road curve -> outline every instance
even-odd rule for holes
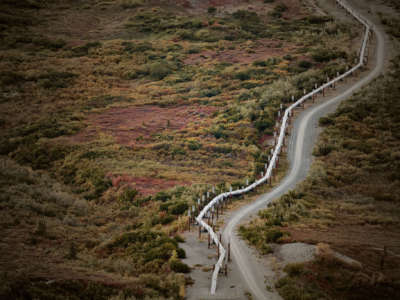
[[[246,218],[264,208],[277,198],[296,186],[296,184],[305,179],[312,161],[312,149],[318,135],[318,130],[317,123],[319,118],[335,110],[335,109],[340,102],[349,97],[357,90],[371,81],[381,73],[383,69],[385,60],[385,51],[384,36],[380,29],[374,26],[373,30],[377,43],[374,67],[370,72],[365,75],[353,85],[338,95],[301,113],[295,121],[291,135],[288,150],[288,155],[290,166],[288,173],[281,183],[268,193],[261,195],[257,200],[235,212],[226,220],[222,233],[225,244],[230,240],[231,250],[231,254],[236,264],[244,282],[255,299],[280,299],[280,296],[275,293],[267,291],[264,279],[263,266],[259,264],[254,256],[250,255],[247,246],[241,241],[236,232],[236,227]],[[371,20],[364,18],[369,21],[373,24]]]

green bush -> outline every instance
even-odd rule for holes
[[[134,201],[137,196],[138,196],[139,193],[140,192],[135,189],[127,188],[129,189],[124,190],[120,196],[118,198],[119,201],[125,204],[133,204]]]
[[[259,132],[261,133],[268,129],[272,128],[273,124],[271,120],[264,118],[258,118],[254,123],[254,125]]]
[[[251,73],[248,71],[242,71],[244,72],[239,72],[234,75],[234,78],[237,79],[241,80],[242,81],[251,79]]]
[[[121,3],[121,7],[125,9],[131,9],[136,8],[143,5],[144,0],[123,0]]]
[[[122,46],[124,46],[124,47],[123,51],[126,52],[131,53],[129,54],[140,52],[142,53],[149,50],[153,50],[152,44],[148,42],[136,43],[135,44],[131,42],[124,41],[123,43],[122,41]]]
[[[220,90],[216,88],[211,88],[213,89],[207,89],[201,92],[201,96],[204,97],[209,97],[207,98],[213,97],[219,95],[221,91]]]
[[[210,131],[211,133],[212,134],[213,134],[216,139],[225,138],[227,137],[227,135],[225,131],[225,128],[222,126],[214,126],[216,127],[212,127]]]
[[[160,192],[159,192],[154,196],[154,200],[157,201],[165,202],[171,199],[172,196],[169,194],[163,191]],[[169,203],[168,205],[170,205]]]
[[[318,145],[313,152],[313,155],[316,156],[325,156],[332,152],[334,150],[334,146],[326,144],[320,144],[322,145]]]
[[[238,98],[239,101],[245,101],[251,99],[251,94],[246,92],[242,93],[241,93]]]
[[[308,61],[303,60],[299,62],[298,65],[299,67],[304,69],[308,69],[312,67],[312,63]]]
[[[187,143],[189,149],[193,151],[199,150],[202,146],[202,144],[196,141],[189,141],[188,144]]]
[[[254,66],[262,67],[264,67],[268,66],[268,65],[267,61],[263,60],[257,60],[252,63]]]
[[[176,250],[176,246],[172,243],[169,240],[168,242],[160,243],[157,245],[153,247],[147,249],[147,250],[144,254],[144,258],[146,262],[147,262],[159,259],[166,261],[171,258],[174,250]]]
[[[310,24],[321,24],[332,21],[333,19],[333,17],[329,16],[322,16],[312,15],[304,18],[303,20],[307,21]]]
[[[185,242],[185,241],[183,237],[179,235],[175,235],[174,238],[176,242],[181,243]]]
[[[186,258],[186,254],[185,250],[181,248],[177,248],[177,252],[178,258],[179,258],[181,259]]]
[[[189,273],[190,271],[190,267],[187,265],[183,263],[178,260],[173,260],[170,262],[170,266],[173,271],[179,273]]]
[[[157,62],[150,65],[148,71],[150,77],[155,80],[161,80],[173,72],[172,68],[166,63],[161,62]]]
[[[302,274],[304,269],[304,264],[300,263],[293,263],[285,266],[284,270],[290,277],[294,277],[298,276]]]
[[[74,77],[75,78],[79,76],[78,75],[73,73],[67,72],[50,71],[48,72],[40,75],[32,79],[37,82],[42,87],[46,89],[51,89],[66,88],[70,86],[73,82]]]
[[[166,216],[160,219],[160,223],[163,225],[166,225],[174,221],[175,219],[175,217],[170,215],[166,215]]]
[[[231,15],[236,19],[243,20],[251,20],[258,19],[258,15],[254,12],[252,12],[245,10],[239,10],[235,12]]]
[[[283,13],[284,12],[289,8],[283,3],[279,3],[281,4],[276,5],[272,11],[270,13],[271,16],[277,18],[281,18]]]
[[[277,240],[283,236],[283,234],[280,230],[274,229],[272,229],[266,232],[266,241],[269,242],[277,242]]]
[[[170,206],[168,210],[169,210],[170,213],[174,215],[181,215],[185,213],[188,209],[188,204],[185,202],[179,202]]]
[[[343,51],[338,51],[322,48],[318,48],[320,49],[317,49],[313,52],[312,57],[315,61],[320,62],[327,62],[334,59],[341,58],[347,58],[347,53]]]
[[[214,7],[208,7],[208,10],[207,10],[209,14],[214,14],[216,12],[216,8]]]
[[[322,126],[327,126],[334,125],[334,123],[335,123],[333,118],[329,117],[321,117],[319,120],[319,125]]]
[[[61,160],[67,155],[68,147],[64,148],[60,146],[48,144],[42,144],[37,143],[33,144],[23,144],[18,147],[11,156],[19,163],[25,165],[30,165],[34,169],[41,169],[43,170],[48,169],[52,166],[53,162]]]

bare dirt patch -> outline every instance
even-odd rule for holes
[[[175,180],[168,180],[160,178],[150,177],[136,177],[124,174],[125,175],[115,175],[109,174],[108,176],[112,181],[113,187],[118,187],[126,184],[134,188],[139,191],[141,195],[145,196],[157,194],[156,193],[161,190],[165,190],[171,188],[175,186],[189,185],[191,182],[186,182]]]
[[[217,110],[217,107],[203,106],[190,106],[170,107],[164,108],[157,106],[150,105],[148,106],[136,106],[121,108],[111,108],[104,112],[90,115],[87,122],[89,126],[79,133],[71,138],[73,142],[83,142],[91,140],[97,135],[102,133],[113,137],[117,143],[124,145],[131,146],[140,143],[151,141],[154,134],[160,134],[183,129],[190,123],[203,122],[208,119],[211,114]]]
[[[193,65],[202,64],[213,61],[216,61],[235,64],[250,64],[255,61],[260,60],[265,60],[272,57],[282,56],[295,50],[295,46],[284,42],[267,39],[258,39],[256,45],[251,49],[230,49],[219,51],[206,50],[199,53],[189,55],[184,61],[185,64]]]
[[[344,254],[360,262],[372,270],[379,270],[385,272],[389,272],[391,276],[400,271],[400,234],[396,228],[389,226],[383,231],[380,225],[362,225],[342,226],[338,225],[326,229],[304,228],[298,229],[291,227],[282,230],[289,232],[293,241],[315,244],[321,242],[329,244],[331,248]],[[381,265],[384,245],[387,252],[384,261],[383,271]]]

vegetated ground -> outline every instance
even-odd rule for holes
[[[324,243],[327,251],[322,251],[313,262],[289,265],[285,269],[287,275],[277,282],[276,287],[284,299],[398,299],[400,295],[400,231],[399,164],[400,128],[399,117],[400,108],[398,98],[400,87],[398,79],[400,68],[397,56],[393,61],[387,75],[380,77],[367,87],[339,106],[336,112],[327,117],[321,118],[320,125],[325,128],[314,151],[315,160],[308,177],[299,187],[283,196],[269,208],[259,213],[259,217],[246,227],[241,228],[242,235],[265,254],[271,252],[270,243],[299,241],[313,244]],[[362,268],[338,261],[334,256],[330,248],[361,262]],[[398,33],[397,20],[386,16],[383,23],[387,25],[388,32],[394,36]]]
[[[1,297],[22,298],[36,297],[53,299],[66,296],[84,298],[129,297],[183,297],[185,280],[181,273],[189,271],[178,260],[184,256],[173,236],[184,229],[187,223],[186,211],[211,184],[217,185],[217,192],[226,189],[228,182],[235,187],[244,185],[246,177],[252,180],[263,168],[269,152],[268,139],[271,135],[280,104],[287,102],[291,95],[297,96],[354,63],[361,27],[335,22],[331,17],[314,15],[312,10],[297,0],[253,1],[148,1],[142,0],[102,1],[6,1],[0,3],[0,76],[1,232]]]

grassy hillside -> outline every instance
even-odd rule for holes
[[[184,256],[175,237],[187,224],[186,211],[212,185],[217,185],[217,191],[242,185],[246,178],[253,180],[262,170],[271,146],[272,134],[280,104],[286,105],[291,96],[295,96],[341,71],[355,60],[361,27],[337,22],[330,17],[317,15],[301,1],[193,1],[129,0],[101,1],[97,0],[71,1],[7,0],[0,3],[0,147],[1,233],[4,238],[1,249],[2,296],[14,298],[45,297],[85,295],[89,298],[124,297],[183,297],[185,283],[191,282],[181,274],[190,270],[178,260]]]
[[[324,129],[314,150],[315,159],[308,178],[294,190],[284,195],[269,208],[260,212],[258,217],[247,226],[241,227],[241,234],[252,244],[265,253],[272,252],[272,243],[282,243],[296,241],[317,244],[321,251],[314,262],[290,265],[285,268],[286,275],[275,284],[279,292],[285,299],[399,299],[400,262],[399,258],[400,248],[400,187],[399,182],[400,166],[399,162],[400,136],[400,104],[398,97],[400,90],[400,67],[398,57],[392,63],[390,72],[386,76],[381,76],[368,86],[340,105],[336,112],[319,120]],[[349,265],[334,258],[331,248],[360,262],[362,266]],[[391,33],[396,28],[388,28]]]

